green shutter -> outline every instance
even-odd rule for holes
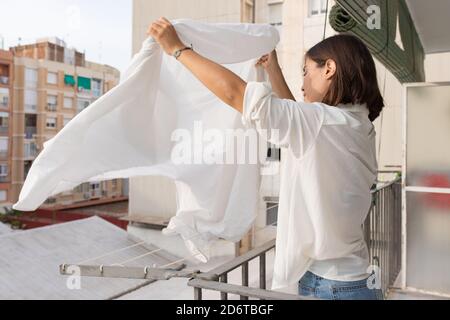
[[[90,78],[80,77],[80,76],[77,78],[78,88],[82,88],[87,90],[91,90],[91,80]]]
[[[425,54],[419,37],[417,33],[409,12],[408,8],[404,0],[373,0],[364,2],[356,0],[336,0],[336,4],[332,9],[329,16],[329,20],[330,24],[335,31],[349,33],[353,34],[362,40],[367,46],[373,55],[402,83],[407,82],[425,82],[424,63]],[[372,30],[367,27],[367,20],[372,14],[367,13],[368,4],[376,5],[380,8],[381,24],[381,28]],[[398,18],[399,30],[404,50],[395,41],[397,26],[397,20]]]
[[[64,83],[67,85],[73,86],[75,85],[75,81],[74,76],[70,75],[65,75],[64,78]]]

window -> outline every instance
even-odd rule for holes
[[[48,72],[47,75],[47,82],[48,84],[52,84],[56,85],[58,82],[58,74],[54,72]]]
[[[99,97],[103,94],[102,85],[102,80],[98,79],[92,79],[92,90],[94,97]]]
[[[36,157],[37,153],[37,147],[35,142],[31,141],[28,141],[24,143],[24,157],[27,158],[32,158]]]
[[[47,117],[46,122],[46,127],[49,128],[56,128],[56,117]]]
[[[9,123],[9,113],[7,112],[0,112],[0,133],[8,133]]]
[[[282,10],[283,2],[281,1],[273,1],[268,3],[269,9],[269,23],[274,26],[281,26],[282,24]]]
[[[75,86],[75,80],[74,76],[70,75],[67,75],[67,73],[64,77],[64,82],[66,86]]]
[[[25,83],[26,87],[34,88],[37,87],[38,75],[37,69],[33,69],[27,68],[25,70]]]
[[[7,182],[8,178],[8,165],[6,164],[0,164],[0,182]]]
[[[93,197],[100,197],[101,193],[101,189],[100,184],[99,182],[93,182],[91,183],[90,184],[90,196]]]
[[[243,15],[244,17],[243,22],[254,22],[254,0],[245,0],[244,3],[244,11]]]
[[[77,79],[77,83],[78,91],[81,92],[89,92],[91,89],[91,79],[89,78],[78,76]]]
[[[37,110],[37,91],[33,90],[25,90],[25,110],[28,111],[36,112]]]
[[[0,137],[0,155],[2,156],[6,156],[8,152],[8,141],[9,141],[8,137]]]
[[[9,83],[9,77],[10,69],[9,65],[5,64],[0,64],[0,84],[8,85]]]
[[[0,201],[7,201],[7,190],[0,190]]]
[[[278,207],[278,203],[274,202],[266,202],[266,225],[271,225],[276,226],[277,224]]]
[[[82,111],[84,109],[90,105],[90,101],[88,99],[78,98],[77,107],[78,112]]]
[[[71,97],[64,97],[64,108],[68,108],[69,109],[73,108],[73,98]]]
[[[314,16],[318,15],[325,14],[327,10],[327,0],[309,0],[308,5],[309,16]]]
[[[0,107],[7,108],[9,108],[9,89],[5,88],[0,88]]]
[[[270,161],[280,161],[281,159],[281,152],[280,148],[278,148],[270,143],[268,143],[267,156],[267,160]]]
[[[57,109],[57,96],[53,95],[48,95],[47,98],[47,110],[53,112],[55,112]]]
[[[64,117],[63,120],[63,126],[64,126],[73,118],[68,117]]]

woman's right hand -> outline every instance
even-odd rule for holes
[[[280,68],[278,61],[276,50],[274,50],[270,53],[264,55],[257,61],[256,66],[262,66],[269,74],[275,71],[278,71]]]

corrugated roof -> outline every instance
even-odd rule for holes
[[[128,247],[137,243],[128,237],[127,232],[97,217],[91,218],[3,235],[0,236],[0,289],[0,299],[108,299],[143,285],[147,281],[132,279],[91,278],[82,277],[80,290],[69,290],[66,284],[68,277],[59,274],[59,265],[63,263],[76,264],[91,258],[101,256],[119,249]],[[87,264],[108,264],[119,263],[142,255],[155,249],[150,243],[129,248],[93,261]],[[162,250],[154,254],[148,255],[125,264],[131,266],[160,266],[180,259]]]
[[[0,222],[0,235],[7,234],[12,232],[11,228],[7,225],[4,224]]]

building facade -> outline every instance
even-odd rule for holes
[[[6,203],[11,200],[13,195],[11,182],[12,180],[11,170],[12,162],[12,137],[11,120],[13,100],[14,65],[14,59],[12,53],[4,50],[0,50],[0,203]]]
[[[11,184],[8,200],[13,204],[17,201],[19,194],[33,161],[42,149],[44,142],[52,138],[60,130],[77,114],[118,83],[120,76],[118,69],[108,66],[86,61],[84,53],[79,52],[66,46],[64,42],[56,38],[40,39],[34,44],[17,46],[10,49],[14,57],[14,90],[12,131]],[[122,178],[109,181],[83,183],[71,191],[63,192],[47,199],[43,206],[58,204],[64,205],[93,199],[122,196]]]

